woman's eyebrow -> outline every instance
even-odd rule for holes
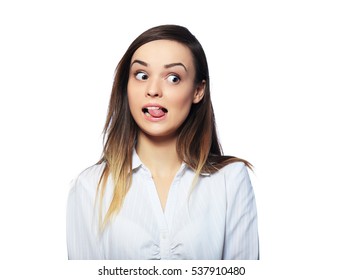
[[[185,65],[179,62],[177,63],[172,63],[164,65],[164,68],[169,68],[177,66],[180,66],[184,68],[187,73],[188,71]],[[141,60],[135,59],[137,60],[134,60],[131,64],[131,68],[134,63],[137,63],[146,67],[150,66],[149,65],[149,64]]]
[[[135,60],[131,63],[131,67],[134,63],[137,63],[147,67],[148,65],[149,64],[143,61],[139,60],[135,59],[137,60]]]
[[[188,72],[187,69],[184,64],[180,63],[172,63],[164,65],[165,68],[170,68],[176,66],[181,66],[186,70],[184,71]]]

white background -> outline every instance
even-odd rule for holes
[[[343,247],[342,212],[342,157],[343,34],[343,11],[340,1],[136,1],[0,1],[0,112],[1,132],[0,159],[1,163],[0,210],[1,236],[0,240],[1,274],[8,279],[19,279],[36,277],[48,279],[96,279],[97,268],[101,268],[104,262],[68,262],[65,238],[65,211],[70,179],[100,158],[102,147],[102,133],[115,67],[128,46],[140,33],[153,26],[168,23],[180,24],[189,28],[202,44],[207,55],[210,69],[213,105],[215,110],[219,134],[225,153],[248,159],[255,167],[255,173],[251,174],[258,206],[261,255],[260,262],[218,262],[214,265],[245,265],[248,274],[240,279],[291,279],[317,277],[339,280],[343,274],[341,267]],[[121,264],[128,267],[149,266],[162,264],[147,262],[106,262],[112,268]],[[178,267],[209,264],[198,262],[161,263],[166,266]]]

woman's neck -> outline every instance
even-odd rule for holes
[[[152,137],[142,132],[138,132],[138,136],[136,150],[138,155],[143,163],[147,166],[153,175],[161,177],[168,176],[172,173],[175,174],[178,169],[179,169],[182,162],[179,158],[176,151],[176,147],[177,137],[170,137],[166,138],[160,137]]]

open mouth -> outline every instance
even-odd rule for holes
[[[142,110],[145,115],[149,117],[158,118],[160,118],[164,116],[168,111],[166,108],[157,106],[150,106],[148,107],[144,107]]]

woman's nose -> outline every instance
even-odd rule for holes
[[[150,97],[162,97],[162,91],[158,81],[153,81],[152,79],[148,85],[146,95]]]

